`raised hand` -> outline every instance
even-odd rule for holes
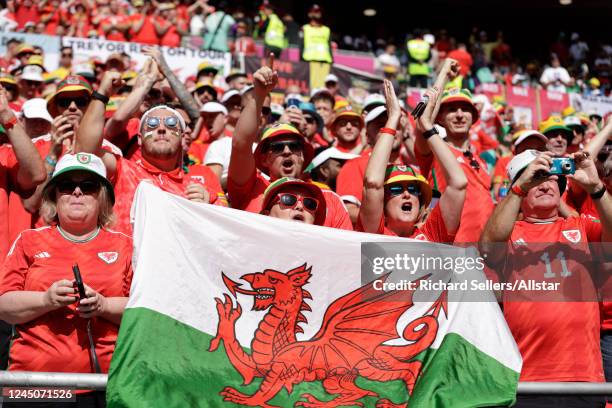
[[[578,152],[571,155],[575,163],[575,173],[566,177],[575,181],[586,191],[590,194],[601,189],[603,184],[598,175],[594,161],[587,152]]]
[[[392,83],[388,80],[384,79],[383,90],[386,102],[387,114],[389,119],[393,118],[399,121],[401,114],[401,108]]]
[[[101,94],[109,97],[117,93],[121,87],[125,85],[125,82],[122,78],[120,72],[111,71],[107,71],[104,75],[99,88],[98,91]]]
[[[253,77],[254,87],[254,91],[257,96],[263,99],[267,95],[275,88],[278,82],[278,73],[274,69],[274,54],[270,53],[267,66],[263,66],[254,73]]]

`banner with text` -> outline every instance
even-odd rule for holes
[[[148,57],[142,53],[142,48],[147,46],[143,44],[71,37],[62,37],[62,46],[72,46],[75,55],[74,62],[76,64],[89,61],[93,59],[98,59],[105,61],[110,54],[117,53],[125,53],[129,55],[132,61],[130,69],[137,71],[144,63]],[[181,80],[185,80],[190,76],[195,76],[199,64],[206,61],[212,65],[218,67],[221,75],[225,76],[230,73],[231,65],[231,54],[215,51],[209,51],[186,48],[163,47],[161,49],[166,60],[175,73]]]
[[[58,67],[59,61],[60,37],[43,35],[18,33],[14,32],[0,32],[0,54],[6,54],[6,46],[9,40],[14,39],[34,46],[38,46],[42,48],[44,55],[44,65],[48,72],[54,70]]]

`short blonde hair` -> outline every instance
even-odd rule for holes
[[[109,227],[114,223],[115,219],[112,202],[106,186],[102,183],[98,196],[99,211],[98,218],[98,227]],[[57,211],[55,187],[47,194],[43,194],[40,214],[46,223],[52,225],[57,225],[59,222]]]

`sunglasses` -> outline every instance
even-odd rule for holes
[[[83,108],[87,106],[90,100],[89,98],[84,97],[81,97],[77,98],[58,98],[57,101],[57,105],[62,108],[68,108],[71,104],[73,101],[78,108]]]
[[[469,160],[469,164],[473,169],[478,170],[480,169],[480,165],[476,159],[474,157],[472,152],[468,150],[467,150],[463,152],[464,157],[468,158]]]
[[[293,209],[297,205],[298,201],[301,201],[304,208],[308,211],[314,213],[319,206],[319,202],[316,198],[307,197],[290,193],[278,193],[277,199],[275,203],[278,202],[282,208],[289,208]]]
[[[397,184],[391,186],[387,188],[388,194],[392,197],[402,195],[406,190],[410,195],[417,196],[421,196],[421,190],[417,185],[413,184],[401,185],[403,184]]]
[[[25,85],[29,87],[38,87],[43,85],[43,82],[28,80],[24,80]]]
[[[280,142],[271,142],[268,147],[268,151],[274,154],[281,154],[285,151],[285,147],[288,147],[291,153],[298,153],[303,152],[304,147],[302,142],[298,141],[282,141]]]
[[[146,120],[146,126],[150,129],[154,129],[160,126],[161,122],[161,118],[152,116],[148,116]],[[168,128],[172,128],[173,129],[178,127],[178,119],[174,116],[168,116],[163,118],[164,125]]]
[[[308,124],[315,124],[316,122],[317,121],[313,118],[308,116],[304,118]]]
[[[271,114],[271,108],[269,107],[263,106],[261,111],[263,116],[267,116]]]
[[[57,191],[62,194],[72,194],[75,190],[78,186],[80,190],[83,194],[89,195],[99,192],[101,185],[99,181],[95,180],[85,180],[76,182],[71,180],[62,180],[57,185]]]
[[[343,127],[350,123],[352,127],[360,127],[360,121],[356,119],[349,120],[345,119],[340,119],[336,122],[339,127]]]
[[[73,56],[73,54],[71,53],[69,54],[61,54],[61,57],[72,58]]]

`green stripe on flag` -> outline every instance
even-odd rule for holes
[[[439,349],[430,349],[424,359],[425,363],[422,374],[418,380],[410,400],[409,408],[442,408],[451,407],[455,408],[474,407],[507,406],[515,402],[519,374],[501,364],[495,359],[480,351],[460,335],[453,333],[447,333]]]
[[[130,308],[125,311],[121,325],[121,331],[110,369],[107,394],[108,407],[238,407],[234,404],[223,402],[219,393],[225,386],[231,386],[246,394],[253,394],[258,388],[261,380],[257,379],[247,386],[243,386],[241,377],[231,365],[222,347],[211,353],[208,349],[212,336],[202,332],[160,313],[144,308]],[[333,397],[325,392],[320,381],[296,385],[290,397],[284,388],[269,404],[292,408],[305,392],[323,400],[329,400]],[[388,398],[396,402],[406,401],[407,395],[403,383],[399,381],[380,383],[359,378],[356,383],[361,387],[379,393],[381,398]],[[374,406],[378,398],[369,397],[361,400],[368,407]]]

